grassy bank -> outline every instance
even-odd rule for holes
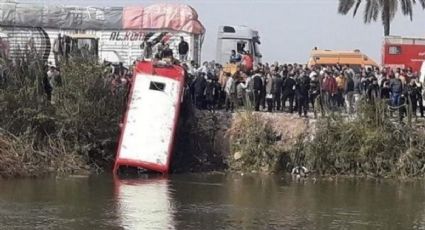
[[[4,74],[0,86],[0,126],[2,130],[0,138],[0,176],[8,177],[13,176],[34,176],[49,173],[72,173],[87,169],[100,170],[112,162],[115,151],[115,142],[119,130],[118,126],[124,106],[125,90],[119,91],[113,96],[109,80],[104,77],[102,66],[96,63],[79,60],[71,60],[61,65],[62,84],[53,90],[52,100],[54,104],[48,101],[43,88],[43,79],[47,70],[39,58],[28,58],[17,64],[3,61]]]
[[[373,105],[363,103],[357,117],[351,120],[336,116],[322,119],[318,122],[314,139],[305,141],[302,149],[303,163],[320,174],[353,175],[364,175],[384,177],[406,177],[419,176],[425,174],[425,134],[414,126],[401,124],[389,118],[386,110],[386,106],[383,101]],[[408,122],[410,124],[411,119],[407,118]]]
[[[244,171],[273,172],[288,171],[295,165],[305,166],[318,175],[347,175],[385,177],[411,177],[423,175],[425,171],[425,136],[423,132],[413,126],[400,124],[389,118],[385,103],[381,102],[373,105],[365,103],[361,104],[359,113],[355,118],[349,118],[336,114],[320,118],[312,127],[306,127],[304,131],[299,134],[296,143],[291,143],[283,141],[286,137],[280,134],[275,124],[260,114],[245,112],[238,114],[231,131],[232,139],[232,153],[229,157],[230,168],[235,171]]]

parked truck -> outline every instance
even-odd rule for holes
[[[391,36],[387,36],[384,40],[382,52],[382,63],[385,67],[394,68],[411,68],[415,72],[420,72],[422,64],[425,60],[425,38],[413,37]]]
[[[246,26],[238,26],[227,25],[223,26],[220,26],[218,30],[217,43],[216,57],[216,61],[221,64],[224,65],[228,63],[231,55],[232,50],[234,50],[240,54],[247,52],[253,57],[254,64],[261,63],[262,56],[259,47],[260,43],[261,45],[260,39],[259,32],[250,28]]]
[[[108,7],[104,8],[96,7],[46,6],[31,4],[11,2],[0,2],[0,54],[8,58],[15,59],[21,57],[30,51],[37,53],[44,59],[52,63],[56,63],[55,55],[70,52],[84,52],[86,48],[101,61],[120,62],[126,65],[130,65],[136,60],[140,58],[148,44],[149,48],[154,50],[159,43],[164,42],[170,46],[176,58],[178,57],[178,45],[182,36],[189,45],[188,59],[200,63],[201,55],[201,50],[205,29],[199,20],[196,11],[188,5],[162,4],[156,4],[144,7]]]

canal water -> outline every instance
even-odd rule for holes
[[[405,182],[387,180],[345,179],[296,181],[286,177],[230,174],[191,174],[189,175],[174,175],[167,178],[157,177],[144,177],[136,179],[115,180],[109,175],[100,176],[41,179],[0,180],[0,229],[160,229],[194,229],[198,230],[215,229],[395,229],[425,229],[425,181]]]

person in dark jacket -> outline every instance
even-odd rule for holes
[[[253,76],[251,81],[253,82],[253,89],[254,103],[255,111],[259,111],[261,99],[261,94],[263,87],[263,82],[261,73],[258,71],[256,71],[256,72]]]
[[[209,111],[214,111],[216,108],[220,86],[219,86],[216,78],[209,78],[207,81],[206,90],[205,88],[206,109],[211,110]]]
[[[422,93],[422,84],[416,79],[418,78],[413,78],[410,82],[409,86],[410,90],[409,94],[412,106],[412,112],[415,117],[417,116],[418,104],[419,106],[419,110],[422,118],[423,116],[424,118],[424,111]]]
[[[284,109],[286,105],[286,101],[289,100],[289,112],[292,113],[293,113],[294,109],[294,105],[295,89],[295,83],[296,85],[295,78],[295,73],[296,72],[292,71],[288,74],[288,77],[283,81],[282,88],[282,105]]]
[[[189,50],[189,46],[187,42],[186,42],[182,36],[180,38],[180,42],[178,46],[179,58],[180,61],[183,62],[187,61],[188,52]]]
[[[355,83],[350,73],[346,72],[344,72],[344,73],[346,80],[344,89],[344,93],[347,110],[348,115],[349,114],[351,114],[354,112],[355,104]]]
[[[309,76],[305,73],[301,73],[299,77],[297,78],[296,83],[295,93],[297,101],[298,114],[301,117],[303,113],[305,117],[307,117],[308,107],[308,94],[310,86],[310,80]]]
[[[284,81],[282,85],[282,91],[283,95],[282,96],[282,101],[283,107],[284,109],[286,105],[286,101],[289,100],[289,112],[292,113],[293,113],[294,107],[294,100],[295,92],[296,82],[294,78],[295,76],[295,74],[292,70],[289,74],[289,78],[288,76]]]
[[[387,78],[383,78],[381,82],[380,89],[380,95],[381,99],[388,100],[390,99],[390,82]]]
[[[274,100],[274,106],[277,112],[281,110],[281,102],[282,92],[283,82],[282,78],[278,73],[276,68],[275,71],[272,73],[273,77],[272,76],[273,85],[272,92]]]
[[[373,75],[369,75],[369,76],[367,80],[367,87],[366,92],[367,98],[370,103],[375,103],[376,100],[379,96],[379,87],[377,78]]]
[[[47,97],[47,101],[49,101],[50,103],[51,100],[53,88],[49,81],[48,77],[47,72],[43,72],[43,86],[45,93]]]
[[[171,59],[173,58],[173,51],[169,46],[169,44],[165,44],[165,46],[162,52],[162,58]]]
[[[197,76],[193,82],[192,81],[192,86],[194,90],[195,100],[195,105],[197,109],[204,109],[205,107],[205,90],[207,86],[207,82],[205,78],[205,73],[201,72],[200,71],[197,75]]]

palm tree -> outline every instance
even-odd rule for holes
[[[418,1],[424,10],[425,8],[425,0],[339,0],[338,13],[345,15],[353,8],[353,18],[357,13],[359,8],[362,2],[365,2],[364,15],[364,23],[369,23],[373,21],[377,21],[380,14],[382,22],[384,26],[384,35],[387,36],[390,34],[390,26],[391,22],[394,18],[397,12],[399,5],[401,5],[401,9],[404,16],[409,16],[412,21],[413,17],[413,5],[415,5]]]

